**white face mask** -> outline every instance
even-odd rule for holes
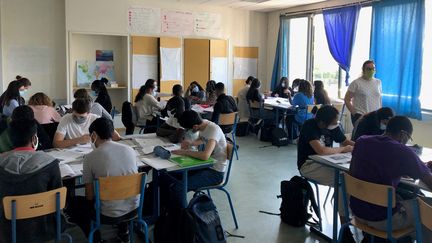
[[[196,85],[192,90],[192,92],[196,92],[195,93],[199,92],[199,89]]]
[[[37,150],[39,144],[39,140],[37,135],[35,136],[36,140],[35,144],[32,144],[35,151]]]
[[[380,130],[386,130],[386,124],[380,123]]]
[[[339,123],[337,124],[327,126],[328,131],[329,130],[333,130],[337,128],[338,126],[339,128]]]
[[[287,84],[283,83],[282,82],[281,87],[285,88],[287,86],[285,85]]]
[[[155,98],[157,95],[157,94],[156,90],[153,90],[152,94]]]

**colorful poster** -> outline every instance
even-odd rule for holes
[[[194,35],[194,16],[192,12],[187,11],[173,10],[169,10],[163,9],[161,12],[161,29],[162,33],[183,36]]]
[[[115,81],[114,69],[114,65],[112,61],[93,61],[81,60],[77,62],[77,85],[82,87],[83,86],[88,86],[95,80],[100,79],[104,77],[111,81]]]
[[[160,33],[161,29],[161,10],[158,8],[150,8],[139,6],[131,6],[128,10],[128,29],[129,33],[145,33],[156,34]]]
[[[113,56],[113,50],[96,50],[96,61],[114,61]]]

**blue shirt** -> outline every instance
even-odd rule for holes
[[[311,118],[312,118],[312,114],[307,114],[307,106],[309,105],[313,105],[314,103],[314,98],[312,95],[309,99],[304,93],[300,92],[296,94],[295,94],[292,101],[292,105],[294,106],[298,106],[300,108],[295,116],[295,120],[299,123],[302,124],[307,120]]]
[[[9,101],[9,105],[4,105],[3,110],[3,115],[8,116],[6,117],[10,117],[11,116],[14,109],[20,105],[18,101],[15,99],[13,99]]]

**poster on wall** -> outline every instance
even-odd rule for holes
[[[160,33],[161,27],[161,8],[151,8],[140,6],[131,6],[128,10],[127,16],[128,20],[128,33],[139,33],[156,34]]]
[[[114,61],[114,59],[113,50],[96,50],[96,61]]]
[[[222,18],[220,14],[204,12],[198,12],[194,14],[194,31],[195,35],[202,36],[216,37],[219,38],[222,36]]]
[[[163,9],[161,12],[161,32],[165,34],[169,34],[181,36],[194,35],[194,16],[192,12],[187,11],[175,10],[171,10]]]
[[[76,62],[77,75],[76,73],[77,79],[77,85],[80,87],[87,87],[95,80],[103,78],[107,78],[110,81],[115,81],[114,70],[114,63],[111,61],[96,61],[80,60]]]
[[[258,62],[258,58],[247,58],[235,57],[233,61],[234,65],[234,68],[233,73],[234,79],[245,79],[249,76],[252,76],[257,77]]]
[[[161,68],[162,72],[161,73],[161,81],[181,80],[181,48],[160,48]]]
[[[228,85],[227,81],[228,71],[227,64],[228,66],[228,59],[225,57],[211,57],[211,79],[216,81],[217,82],[221,82],[225,84],[226,86]]]
[[[132,58],[132,79],[133,89],[138,89],[143,85],[144,85],[147,79],[151,79],[158,80],[158,57],[154,55],[142,55],[134,54]]]

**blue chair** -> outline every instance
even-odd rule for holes
[[[148,227],[145,221],[143,220],[142,215],[144,199],[144,195],[146,182],[146,173],[139,173],[125,176],[100,177],[94,181],[96,219],[91,222],[91,230],[88,237],[89,243],[93,242],[94,233],[101,228],[101,224],[110,224],[112,225],[122,223],[129,223],[130,241],[133,242],[133,233],[134,223],[142,227],[138,230],[142,231],[144,227],[145,243],[148,243]],[[109,222],[104,222],[101,219],[101,200],[107,201],[116,200],[124,200],[136,196],[140,194],[138,209],[137,207],[136,213],[127,218],[119,217],[120,220],[116,221],[115,218]]]
[[[348,195],[359,199],[368,203],[387,208],[387,220],[386,231],[377,230],[361,222],[354,216],[346,223],[341,226],[339,233],[338,242],[342,243],[342,235],[344,230],[351,225],[370,235],[373,243],[375,237],[387,239],[392,243],[396,243],[398,239],[408,235],[414,231],[414,227],[411,227],[399,230],[393,230],[392,225],[392,209],[396,207],[396,200],[395,189],[391,186],[372,183],[360,180],[351,176],[346,173],[341,173],[340,177],[345,215],[349,215],[348,204]]]
[[[417,200],[413,200],[413,204],[415,219],[416,237],[416,241],[417,243],[421,243],[425,242],[423,238],[422,227],[422,225],[426,227],[428,230],[432,230],[432,206],[423,201],[421,198],[417,198]]]
[[[47,215],[55,213],[56,221],[56,232],[55,243],[60,242],[62,238],[67,239],[69,243],[73,243],[72,238],[69,234],[61,233],[61,211],[65,206],[67,190],[65,186],[57,189],[41,193],[19,196],[7,196],[3,198],[4,212],[6,219],[11,220],[12,228],[12,243],[17,243],[17,230],[16,226],[17,220],[28,219]],[[35,207],[35,205],[39,205],[39,207]]]
[[[230,195],[230,194],[225,188],[225,187],[228,183],[230,174],[231,172],[233,158],[234,148],[233,150],[233,145],[229,144],[227,144],[227,159],[229,160],[228,165],[227,172],[226,172],[224,180],[220,184],[212,186],[200,188],[195,191],[202,191],[206,190],[209,196],[211,197],[210,190],[215,189],[217,189],[223,191],[227,196],[229,203],[232,215],[235,225],[236,229],[238,229],[238,224],[235,213],[232,201]]]
[[[238,122],[238,112],[231,112],[233,113],[224,114],[220,114],[218,124],[220,126],[232,126],[232,130],[230,133],[232,137],[234,149],[234,151],[236,155],[237,160],[239,159],[238,155],[238,151],[236,141],[236,130]]]

